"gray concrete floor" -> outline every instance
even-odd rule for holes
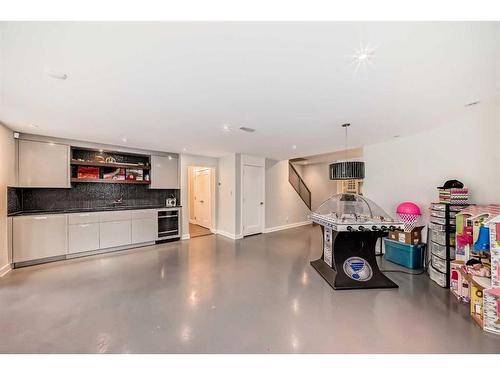
[[[0,352],[9,353],[292,353],[500,353],[500,336],[486,334],[475,325],[468,316],[467,306],[459,304],[447,291],[437,286],[424,275],[418,276],[390,273],[390,277],[400,285],[400,289],[333,291],[308,263],[321,255],[320,228],[307,226],[233,241],[219,236],[208,236],[129,251],[54,263],[15,270],[0,280]],[[383,268],[397,268],[387,262]]]

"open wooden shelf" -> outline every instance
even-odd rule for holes
[[[117,163],[109,163],[93,161],[85,161],[71,160],[71,165],[86,166],[101,167],[120,168],[137,169],[150,170],[151,168],[150,166],[142,165],[129,164]]]
[[[105,183],[126,184],[132,184],[149,185],[151,181],[146,181],[126,180],[121,180],[101,179],[91,179],[75,178],[71,178],[71,182],[76,182],[81,183],[79,182],[88,183]]]

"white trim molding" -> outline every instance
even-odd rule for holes
[[[12,270],[12,266],[9,264],[8,264],[4,265],[4,266],[0,268],[0,277],[2,277],[6,275],[6,274]]]
[[[264,233],[269,233],[283,230],[290,229],[301,226],[308,225],[312,224],[312,221],[305,221],[301,222],[293,223],[275,227],[267,228],[264,229]]]
[[[235,235],[224,231],[218,230],[213,233],[215,233],[224,237],[234,240],[242,239],[243,238],[242,234]]]

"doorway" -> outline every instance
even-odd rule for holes
[[[189,167],[189,230],[190,238],[213,234],[212,233],[213,225],[213,185],[213,177],[214,177],[212,168],[206,167]]]
[[[264,175],[265,171],[263,166],[255,165],[251,165],[243,164],[242,205],[243,216],[242,214],[243,236],[247,236],[262,233],[264,229],[264,194]]]

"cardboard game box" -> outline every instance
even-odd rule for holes
[[[421,227],[416,227],[410,232],[406,232],[398,230],[394,231],[390,231],[388,235],[389,239],[403,243],[410,244],[412,245],[421,243],[421,232],[424,227],[420,226]]]

